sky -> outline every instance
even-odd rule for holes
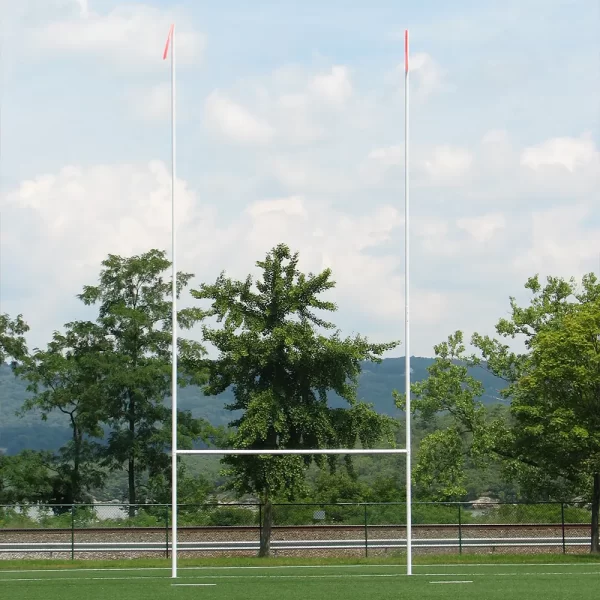
[[[177,92],[177,257],[180,268],[196,275],[191,286],[213,281],[223,269],[232,277],[244,278],[271,247],[282,241],[299,253],[302,270],[315,272],[330,266],[337,286],[330,296],[339,306],[334,320],[344,334],[362,333],[375,341],[402,340],[404,325],[404,110],[403,31],[410,29],[411,355],[432,356],[433,346],[458,329],[492,334],[499,318],[507,315],[510,295],[527,302],[524,284],[530,275],[577,277],[600,268],[600,4],[595,0],[420,1],[262,0],[117,2],[113,0],[1,0],[0,312],[23,314],[31,327],[30,346],[42,348],[64,323],[91,315],[76,297],[84,285],[96,284],[102,260],[110,253],[130,256],[155,248],[170,250],[170,63],[161,59],[170,23],[176,22]],[[391,355],[405,355],[402,343]]]

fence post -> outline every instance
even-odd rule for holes
[[[166,557],[168,560],[169,556],[169,504],[165,505],[165,541],[166,545],[165,547],[166,553]]]
[[[75,505],[71,505],[71,560],[74,560],[74,553],[75,533]]]
[[[365,549],[365,557],[368,557],[368,507],[366,503],[364,506],[364,527]]]
[[[565,519],[564,502],[561,502],[561,513],[562,535],[562,540],[563,554],[566,554],[566,550],[565,529]]]
[[[462,554],[462,509],[461,511],[462,505],[458,503],[458,527],[459,549],[459,554],[463,555]]]

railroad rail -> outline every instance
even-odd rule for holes
[[[165,552],[166,548],[171,549],[171,543],[149,542],[75,542],[74,547],[68,542],[31,542],[27,543],[0,543],[0,553],[70,553],[73,549],[75,553],[87,552]],[[549,537],[545,538],[469,538],[460,540],[457,538],[413,539],[413,547],[418,548],[438,548],[533,547],[559,547],[563,545],[562,537]],[[391,539],[371,540],[357,539],[355,540],[298,540],[284,541],[272,540],[271,545],[272,550],[326,550],[349,549],[402,549],[406,547],[406,539]],[[224,542],[178,542],[179,552],[257,552],[259,548],[259,541],[226,541]],[[577,537],[566,540],[566,546],[589,546],[589,538]]]
[[[133,556],[160,553],[168,556],[171,549],[168,529],[152,527],[51,529],[0,529],[0,558],[54,555],[87,556],[97,553]],[[448,551],[457,550],[483,551],[487,548],[493,551],[519,551],[532,553],[553,548],[564,551],[581,551],[589,545],[588,526],[581,524],[522,524],[515,525],[496,524],[467,524],[460,525],[415,525],[413,543],[415,549]],[[274,552],[289,552],[311,555],[323,553],[358,551],[363,553],[401,550],[407,547],[403,527],[396,525],[376,525],[365,527],[359,525],[274,526],[271,547]],[[223,553],[256,553],[259,548],[259,528],[255,526],[235,526],[231,527],[180,527],[179,551],[183,553],[199,553],[213,555]]]
[[[461,528],[463,531],[493,529],[513,530],[532,529],[546,530],[551,529],[562,530],[563,526],[559,523],[536,523],[504,524],[492,523],[488,524],[474,523],[466,524],[412,524],[413,531],[456,529]],[[339,531],[343,530],[352,531],[363,531],[365,527],[363,524],[357,525],[276,525],[272,527],[273,531]],[[143,527],[137,526],[125,527],[75,527],[74,531],[78,533],[126,532],[160,533],[171,527]],[[246,531],[260,532],[260,528],[256,525],[199,526],[187,526],[179,526],[177,531],[184,532]],[[72,528],[0,528],[0,534],[5,533],[32,533],[49,534],[57,532],[71,532]],[[368,530],[403,529],[404,524],[375,525],[367,524]],[[583,523],[577,524],[564,524],[565,530],[574,530],[589,529],[589,524]]]

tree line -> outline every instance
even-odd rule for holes
[[[447,501],[465,499],[467,470],[500,469],[504,480],[514,482],[526,494],[553,500],[571,500],[575,494],[592,503],[591,551],[599,552],[598,527],[600,491],[600,285],[592,273],[579,282],[550,277],[544,286],[536,276],[526,282],[531,298],[524,308],[510,298],[510,317],[499,320],[494,337],[474,334],[470,340],[473,351],[467,352],[460,330],[437,345],[427,380],[412,385],[415,428],[418,432],[413,474],[417,499]],[[57,452],[25,451],[14,457],[0,455],[0,503],[27,502],[65,504],[90,502],[91,490],[101,488],[109,474],[125,471],[132,516],[138,503],[170,501],[170,488],[171,282],[166,273],[170,265],[165,252],[154,249],[135,257],[107,256],[95,286],[85,286],[77,298],[97,311],[95,320],[70,322],[54,334],[46,348],[29,350],[24,339],[29,329],[23,316],[0,315],[0,363],[10,360],[16,375],[26,380],[31,394],[22,411],[39,410],[43,417],[59,412],[70,422],[71,440]],[[338,308],[322,296],[335,286],[330,269],[307,275],[298,268],[299,256],[282,243],[256,263],[261,276],[238,281],[221,274],[215,282],[189,289],[197,304],[177,311],[181,333],[200,328],[202,343],[183,336],[178,339],[178,386],[196,385],[209,397],[232,389],[234,399],[226,408],[239,416],[221,429],[182,410],[179,415],[179,447],[206,445],[243,449],[374,447],[402,443],[397,420],[379,413],[356,395],[362,362],[377,361],[400,342],[374,344],[361,335],[346,337],[324,316]],[[276,456],[233,456],[221,459],[225,484],[237,495],[251,494],[264,504],[260,555],[269,555],[273,503],[307,497],[307,473],[314,468],[331,473],[328,486],[356,486],[356,461],[316,455]],[[490,372],[507,383],[501,393],[510,403],[508,410],[490,410],[482,404],[483,385],[470,374],[473,366]],[[183,502],[204,501],[207,482],[179,462],[180,492]],[[393,477],[381,484],[381,501],[393,490],[393,499],[404,499]],[[190,286],[191,273],[178,273],[177,295]],[[346,404],[332,408],[326,395],[333,390]],[[404,395],[394,392],[397,407],[404,408]],[[207,345],[211,345],[217,358],[208,358]],[[518,341],[523,351],[512,349]]]

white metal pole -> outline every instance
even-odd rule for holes
[[[407,574],[412,576],[412,506],[411,441],[411,379],[410,358],[409,287],[409,269],[410,265],[409,256],[410,243],[409,234],[410,230],[409,223],[409,33],[406,29],[405,34],[405,136],[404,144],[405,148],[405,274],[405,393],[406,399],[405,408],[406,430],[406,530],[407,556]]]
[[[385,449],[354,449],[336,448],[334,449],[277,449],[273,450],[253,449],[213,449],[191,450],[178,450],[178,455],[239,455],[243,456],[252,455],[352,455],[406,454],[406,449],[389,448]]]
[[[170,30],[171,42],[171,177],[172,231],[172,458],[172,543],[171,547],[172,559],[172,577],[177,578],[177,517],[178,513],[177,456],[178,441],[177,430],[177,413],[178,407],[177,396],[177,283],[176,244],[176,218],[175,193],[176,171],[176,107],[175,84],[175,38],[174,25]]]

